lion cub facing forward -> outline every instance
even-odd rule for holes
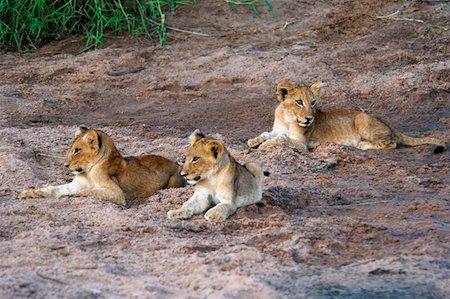
[[[226,219],[235,212],[237,208],[256,203],[260,201],[262,197],[262,189],[264,174],[259,164],[255,163],[240,164],[233,158],[220,141],[206,138],[197,129],[190,135],[191,146],[185,158],[185,161],[181,173],[186,179],[188,183],[195,186],[195,191],[192,197],[178,209],[169,211],[167,215],[169,219],[188,219],[195,215],[203,212],[209,209],[205,217],[208,221],[217,221]],[[214,208],[208,209],[214,204]]]
[[[322,92],[323,83],[319,81],[308,87],[299,87],[283,80],[277,87],[277,96],[280,103],[275,112],[275,118],[272,132],[265,132],[255,138],[248,140],[248,146],[252,148],[256,147],[267,148],[277,144],[285,144],[299,151],[306,152],[322,143],[330,142],[332,143],[356,147],[363,150],[372,149],[397,148],[397,143],[413,146],[424,144],[438,145],[434,153],[439,153],[446,149],[446,144],[442,140],[430,137],[420,138],[409,137],[389,126],[377,118],[365,112],[343,109],[336,109],[323,111],[316,109],[316,102]]]
[[[111,138],[102,131],[89,129],[81,125],[77,130],[75,139],[70,148],[65,164],[76,176],[71,183],[57,186],[49,186],[41,189],[24,191],[20,194],[20,198],[37,197],[59,197],[72,195],[77,196],[90,196],[124,205],[126,199],[148,197],[154,194],[160,189],[174,187],[181,187],[185,185],[185,181],[179,173],[179,166],[174,162],[160,156],[153,155],[134,157],[123,157],[116,148]]]

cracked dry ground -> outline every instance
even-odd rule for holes
[[[367,152],[335,145],[322,145],[305,156],[284,148],[268,152],[246,150],[245,141],[270,128],[276,103],[275,85],[283,79],[306,85],[320,79],[329,83],[319,106],[368,110],[407,134],[415,136],[441,136],[448,144],[450,133],[449,4],[441,1],[272,1],[277,13],[273,18],[263,5],[260,18],[244,8],[234,13],[223,2],[203,0],[178,9],[168,20],[175,26],[208,33],[209,37],[170,32],[172,38],[162,49],[153,41],[125,36],[109,38],[104,49],[81,53],[81,42],[76,38],[47,45],[28,57],[5,53],[0,56],[0,259],[0,297],[65,298],[206,298],[445,298],[450,292],[449,151],[435,156],[431,146]],[[19,200],[17,196],[22,189],[66,182],[72,178],[62,167],[64,156],[78,124],[84,124],[107,131],[125,156],[152,153],[176,159],[187,150],[187,136],[196,128],[223,140],[233,155],[242,163],[257,159],[271,175],[266,178],[262,205],[242,208],[227,221],[214,225],[199,216],[189,221],[170,221],[164,216],[169,209],[180,206],[193,192],[192,187],[164,190],[145,200],[135,201],[126,209],[90,198],[37,199]],[[424,22],[379,18],[397,12],[397,16]]]

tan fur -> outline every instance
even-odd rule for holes
[[[217,221],[226,219],[235,212],[237,208],[259,202],[262,196],[262,188],[264,175],[260,165],[256,163],[248,163],[243,166],[236,161],[225,148],[221,142],[217,140],[205,138],[197,129],[191,136],[191,146],[185,158],[185,161],[181,173],[187,180],[189,184],[195,185],[195,192],[191,198],[178,209],[169,211],[167,215],[169,219],[188,219],[195,215],[203,212],[207,210],[205,217],[208,221]],[[216,205],[213,208],[209,209],[212,205]]]
[[[255,138],[248,140],[248,146],[252,148],[258,147],[268,149],[283,144],[302,152],[306,152],[310,149],[326,142],[356,147],[363,150],[372,149],[397,148],[397,143],[411,146],[425,144],[433,144],[438,146],[436,153],[446,149],[446,143],[439,139],[431,137],[419,138],[409,137],[390,127],[379,119],[365,112],[343,109],[336,109],[324,111],[316,109],[316,102],[321,94],[324,83],[319,81],[309,87],[298,87],[283,80],[277,87],[277,96],[280,103],[275,112],[275,118],[272,132],[265,132]]]
[[[75,139],[70,148],[65,164],[76,176],[71,183],[58,186],[51,186],[40,189],[23,191],[20,195],[21,198],[36,197],[58,197],[71,195],[78,196],[88,196],[110,201],[123,205],[126,199],[148,197],[154,194],[160,189],[174,187],[181,187],[185,185],[185,181],[179,173],[179,166],[174,162],[160,156],[153,155],[133,157],[123,157],[116,148],[110,137],[100,130],[91,130],[82,126],[77,129]]]

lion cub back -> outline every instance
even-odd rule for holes
[[[124,158],[125,167],[122,172],[116,175],[119,184],[127,195],[127,197],[134,198],[138,198],[147,197],[151,194],[155,194],[158,190],[166,188],[173,188],[185,186],[185,181],[179,173],[179,166],[174,162],[161,156],[151,155],[145,155],[147,156],[129,157]]]

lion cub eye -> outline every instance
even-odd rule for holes
[[[297,105],[301,107],[303,106],[303,101],[300,99],[296,101]]]
[[[81,148],[75,148],[74,151],[73,155],[74,153],[74,155],[78,154],[81,150]]]
[[[194,157],[192,160],[192,162],[193,164],[197,162],[199,162],[197,161],[201,158],[199,157]]]

